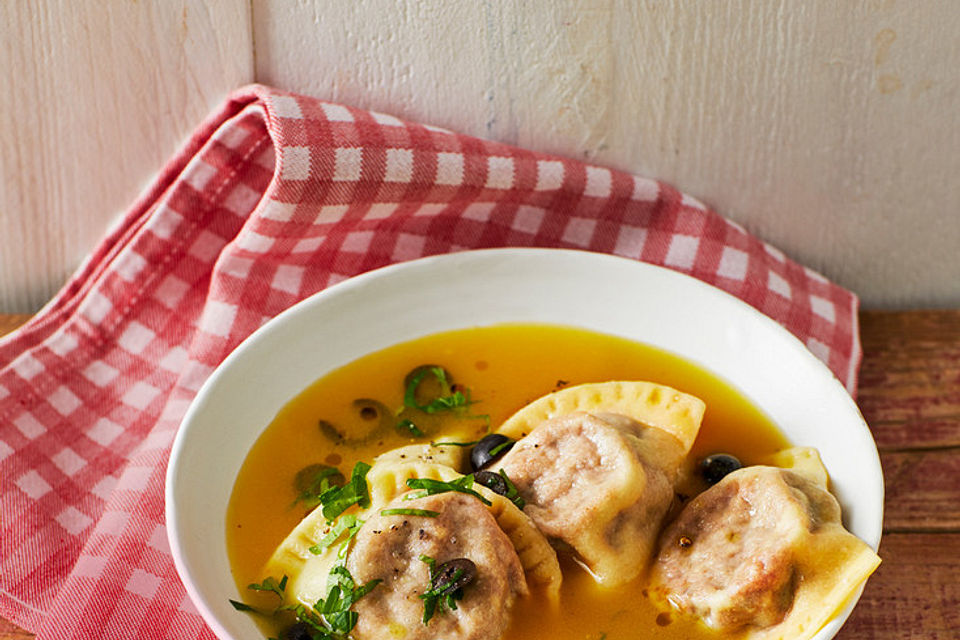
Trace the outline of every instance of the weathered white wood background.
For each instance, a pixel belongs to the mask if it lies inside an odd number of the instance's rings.
[[[0,311],[33,310],[45,301],[199,120],[232,88],[253,80],[537,149],[573,156],[667,180],[696,196],[797,258],[858,292],[869,307],[960,306],[960,4],[953,0],[721,0],[700,1],[554,0],[237,0],[177,1],[23,0],[0,3],[0,193]]]

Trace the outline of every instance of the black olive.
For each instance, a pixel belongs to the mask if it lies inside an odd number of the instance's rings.
[[[477,568],[474,562],[467,558],[456,558],[439,565],[431,581],[431,588],[439,595],[445,595],[453,593],[473,580],[477,572]]]
[[[703,458],[699,463],[699,470],[701,475],[708,484],[712,485],[717,483],[730,473],[742,467],[742,465],[738,458],[726,453],[717,453]]]
[[[501,434],[489,434],[483,438],[471,449],[470,458],[472,469],[478,471],[489,465],[512,448],[514,441],[507,437]]]
[[[313,635],[309,625],[304,622],[297,622],[291,626],[284,632],[284,640],[313,640]]]
[[[476,482],[486,487],[492,491],[502,496],[507,496],[509,489],[505,480],[500,474],[489,471],[478,471],[474,473],[474,478]]]

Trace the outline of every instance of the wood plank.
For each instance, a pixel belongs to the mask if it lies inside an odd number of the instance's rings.
[[[899,312],[864,311],[860,316],[864,357],[861,369],[858,403],[874,435],[880,450],[889,451],[923,448],[960,446],[960,313],[953,311],[921,311]]]
[[[850,640],[867,638],[874,640],[955,640],[960,629],[960,534],[889,534],[883,538],[879,552],[883,562],[874,575],[869,579],[863,595],[841,632],[835,637],[839,640]]]
[[[10,622],[0,618],[0,640],[32,640],[34,635]]]
[[[927,451],[882,453],[881,458],[886,492],[885,497],[884,530],[890,532],[906,531],[925,532],[960,532],[960,448]]]
[[[0,336],[7,334],[26,322],[31,316],[28,314],[0,314]]]
[[[960,14],[950,2],[909,3],[880,0],[788,0],[704,2],[625,2],[621,0],[553,0],[549,2],[452,0],[442,3],[384,0],[274,2],[252,0],[257,80],[293,90],[375,109],[538,150],[554,152],[664,179],[715,207],[797,259],[857,291],[870,306],[955,306],[960,304],[960,278],[945,276],[960,273],[960,226],[952,215],[960,198],[960,128],[954,124],[960,101],[960,77],[954,66],[960,55]]]
[[[109,223],[133,201],[153,173],[157,172],[189,133],[231,89],[254,80],[249,0],[106,2],[99,0],[35,0],[0,4],[0,85],[8,89],[0,93],[0,238],[0,311],[33,311],[50,298],[105,232]]]

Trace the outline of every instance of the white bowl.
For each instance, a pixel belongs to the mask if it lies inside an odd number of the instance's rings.
[[[882,533],[883,481],[875,443],[854,402],[831,372],[785,329],[739,300],[697,280],[669,270],[626,259],[578,251],[534,249],[501,249],[466,252],[422,259],[377,270],[335,285],[285,311],[249,337],[219,366],[200,391],[188,411],[174,443],[167,474],[166,513],[169,538],[176,566],[192,600],[213,631],[223,639],[261,639],[262,635],[249,616],[236,613],[227,599],[242,599],[231,576],[225,541],[226,509],[235,478],[250,448],[281,407],[317,378],[361,356],[401,342],[445,330],[512,322],[563,324],[629,338],[671,351],[722,376],[745,394],[776,423],[792,443],[818,448],[831,475],[832,487],[843,508],[846,527],[876,550]],[[815,640],[833,638],[857,599],[825,627]]]

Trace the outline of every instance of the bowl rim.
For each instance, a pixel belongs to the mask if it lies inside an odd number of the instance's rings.
[[[245,338],[229,353],[204,382],[191,401],[181,421],[172,445],[165,475],[165,521],[168,541],[175,567],[188,596],[206,623],[219,638],[234,637],[207,604],[207,598],[200,590],[181,543],[181,525],[174,493],[177,485],[177,471],[182,460],[187,438],[203,409],[204,400],[217,388],[225,374],[265,337],[282,331],[291,319],[333,299],[361,289],[371,282],[411,270],[435,268],[438,263],[518,257],[532,259],[568,256],[630,265],[641,270],[647,269],[683,281],[692,289],[731,303],[754,321],[773,328],[805,358],[828,374],[832,384],[840,388],[858,417],[858,427],[872,444],[870,462],[876,473],[873,478],[879,497],[878,512],[873,534],[866,538],[858,536],[874,550],[878,550],[882,532],[885,490],[879,456],[873,436],[856,403],[837,376],[796,337],[778,322],[732,294],[690,275],[665,267],[626,257],[577,249],[510,247],[468,250],[428,256],[392,264],[362,273],[329,286],[297,302],[270,319]],[[864,583],[850,599],[843,611],[834,616],[815,636],[815,640],[833,637],[846,620],[862,594]],[[302,389],[293,391],[293,398]],[[722,372],[712,371],[717,375],[723,376]]]

